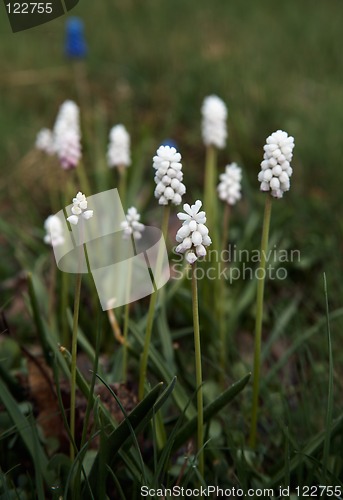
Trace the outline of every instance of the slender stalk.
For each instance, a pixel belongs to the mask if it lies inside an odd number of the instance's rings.
[[[72,462],[75,457],[75,451],[77,451],[75,441],[75,420],[76,386],[77,358],[77,341],[78,325],[80,302],[81,288],[82,272],[81,274],[83,252],[84,248],[83,244],[81,244],[78,249],[78,272],[76,276],[75,290],[73,319],[72,342],[71,376],[70,423],[71,440],[70,447],[70,458]],[[81,221],[80,234],[80,241],[83,242],[83,227]]]
[[[140,401],[144,396],[144,387],[146,378],[148,358],[149,348],[150,344],[155,311],[156,307],[158,292],[159,291],[155,290],[150,297],[150,301],[145,335],[145,339],[143,351],[141,361],[140,370],[139,389],[138,394]],[[162,225],[162,231],[165,241],[167,241],[167,235],[169,222],[170,210],[170,205],[166,205],[164,208],[163,220]],[[160,275],[162,264],[163,250],[163,246],[160,246],[159,248],[156,267],[156,276]]]
[[[77,334],[78,328],[79,308],[80,304],[81,284],[82,274],[78,273],[76,276],[75,294],[74,303],[73,329],[72,334],[72,349],[71,372],[71,392],[70,415],[70,427],[71,435],[72,439],[70,445],[70,458],[73,462],[75,455],[75,413],[76,391],[76,374],[77,352]]]
[[[259,389],[260,367],[261,360],[260,359],[261,348],[262,326],[264,291],[265,277],[266,259],[266,255],[268,247],[270,220],[271,216],[272,198],[268,193],[266,196],[261,245],[261,258],[260,262],[261,276],[258,280],[257,285],[256,319],[255,324],[255,343],[254,358],[253,381],[253,397],[252,414],[250,434],[250,445],[253,449],[256,444],[257,422],[258,409]]]
[[[49,290],[48,295],[49,293],[49,301],[48,312],[49,324],[52,325],[53,323],[55,306],[55,302],[56,280],[56,272],[57,268],[55,258],[53,253],[51,253],[50,271]]]
[[[210,228],[211,226],[211,234],[214,238],[214,247],[217,248],[217,242],[216,238],[217,236],[213,230],[216,226],[217,212],[216,184],[217,178],[217,149],[211,145],[207,147],[206,153],[205,174],[204,199],[204,209],[206,210],[207,218],[207,223]]]
[[[68,325],[67,316],[69,284],[69,273],[65,272],[60,272],[62,281],[61,288],[61,335],[60,337],[62,345],[69,350],[70,348],[69,342]]]
[[[220,350],[219,348],[220,357],[221,375],[223,386],[225,383],[225,372],[227,360],[227,352],[226,329],[226,314],[225,291],[225,280],[220,278],[220,282],[219,286],[220,288],[219,299],[220,303],[219,318],[220,342]],[[229,204],[225,204],[223,220],[222,241],[221,247],[221,251],[226,250],[228,235],[229,224],[231,212]],[[218,265],[225,265],[223,262]]]
[[[123,343],[123,381],[126,382],[127,378],[128,351],[127,347],[128,335],[129,313],[130,305],[129,299],[130,295],[132,276],[132,263],[133,262],[129,261],[128,266],[128,272],[127,281],[128,285],[126,302],[125,306],[124,315],[123,338],[124,342]]]
[[[231,207],[227,202],[225,205],[223,219],[223,229],[222,234],[221,251],[226,249],[226,248],[228,241],[228,237],[230,221],[231,211]]]
[[[199,463],[199,471],[202,477],[204,476],[204,464],[203,441],[203,399],[202,376],[201,350],[199,320],[198,301],[198,296],[196,272],[196,262],[192,266],[192,301],[193,319],[194,335],[195,357],[196,380],[197,396],[197,421],[198,425],[197,434],[197,444]]]
[[[126,165],[122,165],[118,167],[119,177],[119,188],[118,186],[120,198],[123,206],[125,207],[126,205],[126,188],[127,172],[127,168],[124,166]]]
[[[75,169],[78,181],[84,194],[88,195],[89,197],[92,193],[92,192],[88,178],[85,169],[84,164],[81,160],[78,165]]]

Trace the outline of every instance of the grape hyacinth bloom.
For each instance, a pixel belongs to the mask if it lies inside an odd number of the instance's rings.
[[[55,151],[60,161],[62,168],[66,170],[74,168],[78,165],[81,157],[81,134],[80,127],[79,108],[75,102],[68,100],[63,103],[60,108],[56,120],[53,131]]]
[[[153,157],[153,167],[156,171],[154,179],[156,183],[156,186],[154,194],[159,201],[159,205],[168,205],[170,201],[175,205],[180,205],[182,198],[186,191],[186,186],[182,183],[183,177],[181,159],[181,155],[174,147],[166,146],[160,146],[157,151],[156,156]]]
[[[227,165],[225,169],[225,173],[220,175],[220,182],[217,188],[219,198],[223,201],[230,205],[234,205],[237,201],[241,199],[241,190],[242,170],[236,163],[232,163]]]
[[[214,94],[205,98],[201,109],[202,115],[202,135],[204,143],[207,147],[212,145],[220,149],[224,148],[226,144],[227,132],[227,128],[226,123],[228,111],[224,101]]]
[[[35,145],[36,149],[37,149],[46,153],[51,156],[52,155],[53,155],[55,151],[53,134],[51,130],[47,128],[42,128],[38,133],[36,139]]]
[[[76,17],[70,17],[66,22],[65,53],[67,57],[75,59],[80,59],[85,57],[87,53],[87,46],[84,35],[84,23],[80,18]]]
[[[261,164],[261,170],[258,175],[258,179],[261,184],[260,189],[263,191],[271,191],[271,195],[276,198],[282,198],[285,191],[290,190],[290,179],[293,171],[290,165],[293,156],[294,138],[282,130],[278,130],[267,138],[264,148],[264,158]]]
[[[87,210],[88,203],[85,195],[80,192],[79,191],[74,199],[73,197],[73,205],[71,209],[72,215],[66,219],[73,225],[77,225],[80,217],[81,217],[87,220],[93,216],[93,210]]]
[[[44,237],[44,241],[45,243],[55,247],[58,246],[63,245],[65,241],[63,234],[63,229],[62,224],[59,218],[55,215],[51,215],[44,221],[44,226],[46,233]]]
[[[121,222],[121,227],[124,232],[124,238],[128,239],[132,235],[135,240],[140,239],[145,228],[144,224],[140,223],[140,215],[135,207],[132,207],[128,209],[125,221]]]
[[[183,208],[186,213],[179,212],[177,216],[180,220],[184,221],[181,227],[176,234],[176,239],[179,244],[175,250],[179,253],[186,253],[186,259],[191,265],[200,257],[204,257],[206,254],[206,247],[212,243],[208,229],[205,224],[206,222],[206,215],[204,211],[199,211],[202,205],[201,201],[197,200],[194,205],[184,204]]]
[[[130,137],[124,125],[120,124],[113,127],[110,132],[109,137],[110,139],[108,147],[107,158],[108,164],[110,168],[117,167],[127,167],[131,164],[130,151]]]

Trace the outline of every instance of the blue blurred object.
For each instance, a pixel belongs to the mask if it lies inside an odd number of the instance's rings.
[[[66,20],[66,26],[65,52],[67,57],[74,58],[84,58],[87,53],[87,45],[84,36],[84,23],[80,18],[76,17],[72,17]]]
[[[177,150],[178,149],[178,145],[177,145],[176,141],[170,138],[166,138],[161,142],[160,146],[166,146],[173,147]]]

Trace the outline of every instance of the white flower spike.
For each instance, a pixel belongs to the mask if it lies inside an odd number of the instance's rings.
[[[140,239],[145,228],[144,224],[140,223],[140,215],[135,207],[132,207],[128,209],[125,221],[121,222],[121,226],[124,232],[124,238],[127,239],[133,235],[133,238],[136,240]]]
[[[51,130],[46,128],[42,128],[38,133],[36,139],[35,145],[36,149],[37,149],[46,153],[49,155],[53,155],[55,151],[54,143],[53,134]]]
[[[67,170],[75,168],[79,163],[81,156],[81,134],[80,127],[79,108],[75,102],[69,100],[64,102],[61,106],[58,113],[54,127],[53,132],[54,149],[60,161],[62,168]]]
[[[55,215],[51,215],[44,221],[44,226],[46,233],[44,237],[44,241],[45,243],[55,247],[58,246],[63,245],[65,241],[63,234],[63,227],[61,222],[59,218]]]
[[[294,138],[282,130],[278,130],[269,136],[264,147],[264,158],[261,164],[261,170],[258,175],[258,179],[261,184],[260,187],[261,191],[271,191],[271,195],[276,198],[282,198],[285,191],[290,190],[290,179],[293,171],[290,165],[293,156]]]
[[[87,220],[93,217],[93,210],[87,210],[88,203],[85,195],[80,192],[79,191],[74,199],[73,197],[73,205],[71,209],[72,215],[66,219],[73,225],[77,225],[80,217],[81,217]]]
[[[237,201],[241,199],[241,190],[242,170],[236,163],[232,163],[227,165],[225,169],[225,173],[220,175],[220,182],[217,188],[219,198],[223,201],[230,205],[234,205]]]
[[[192,265],[198,258],[206,255],[206,247],[212,243],[208,229],[205,224],[206,222],[206,215],[204,211],[199,211],[202,205],[201,201],[197,200],[194,205],[184,204],[183,208],[186,213],[178,212],[177,217],[184,222],[176,235],[176,239],[179,244],[175,249],[177,253],[186,253],[186,260]]]
[[[115,167],[122,166],[128,167],[131,163],[130,150],[130,137],[124,125],[120,124],[113,127],[110,132],[109,137],[110,141],[109,142],[107,156],[108,166],[111,168]]]
[[[201,110],[202,114],[202,135],[204,143],[207,146],[213,145],[220,149],[224,148],[226,144],[227,134],[227,127],[226,123],[228,111],[224,101],[215,95],[210,95],[204,99]]]
[[[154,194],[159,201],[159,205],[166,205],[170,202],[177,206],[182,202],[182,197],[186,191],[186,186],[182,183],[183,177],[181,159],[181,155],[174,147],[166,146],[160,146],[157,151],[156,156],[153,157],[153,168],[155,168],[156,172],[154,179],[156,183],[156,186]]]

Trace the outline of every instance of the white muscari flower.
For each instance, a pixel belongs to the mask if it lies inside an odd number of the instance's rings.
[[[271,196],[278,198],[282,198],[284,192],[290,190],[290,179],[293,171],[290,165],[293,156],[294,138],[282,130],[278,130],[267,138],[264,148],[264,158],[261,164],[261,170],[258,175],[258,179],[261,184],[259,188],[263,191],[271,191]]]
[[[131,163],[130,150],[130,137],[124,125],[120,124],[113,127],[110,132],[109,137],[110,141],[108,147],[107,156],[108,166],[111,168],[120,166],[124,166],[128,167]]]
[[[121,222],[121,227],[124,232],[124,238],[129,238],[132,234],[134,239],[140,239],[145,228],[144,224],[140,223],[140,215],[135,207],[132,207],[128,209],[125,221]]]
[[[44,221],[44,228],[46,232],[44,238],[44,242],[52,246],[59,246],[64,244],[65,240],[63,233],[63,227],[61,222],[59,218],[55,215],[51,215]]]
[[[54,143],[53,134],[51,130],[46,128],[42,128],[38,133],[36,137],[35,145],[36,149],[37,149],[46,153],[49,155],[53,155],[55,151]]]
[[[182,197],[186,191],[186,186],[182,183],[183,177],[181,159],[181,155],[174,147],[166,146],[160,146],[153,158],[153,168],[155,168],[156,172],[154,179],[156,183],[156,186],[154,194],[159,201],[159,205],[166,205],[170,202],[177,206],[182,202]]]
[[[87,210],[88,203],[85,195],[80,192],[79,191],[74,199],[73,197],[73,205],[71,209],[72,215],[66,219],[73,225],[77,225],[80,217],[81,217],[87,220],[93,216],[93,210]]]
[[[236,163],[232,163],[227,165],[225,169],[225,173],[220,175],[220,182],[217,188],[219,198],[224,201],[230,205],[234,205],[237,201],[241,199],[241,190],[242,170]]]
[[[228,111],[224,101],[215,95],[210,95],[204,99],[201,110],[202,114],[202,135],[204,143],[207,146],[213,145],[221,149],[225,148],[227,135],[227,127],[226,123]]]
[[[206,247],[212,243],[208,229],[205,225],[206,221],[206,215],[204,211],[199,211],[202,205],[201,201],[197,200],[194,205],[184,204],[183,207],[185,213],[180,212],[176,215],[183,223],[176,235],[176,240],[179,244],[175,250],[179,253],[186,253],[186,260],[192,265],[198,258],[206,255]]]
[[[54,149],[61,163],[62,168],[67,169],[75,168],[79,162],[81,157],[81,134],[80,127],[79,108],[75,102],[68,100],[61,105],[54,125],[53,132]]]
[[[77,166],[81,157],[81,150],[80,139],[76,132],[72,128],[71,130],[66,131],[64,136],[63,141],[61,141],[58,153],[57,152],[62,168],[66,170],[74,168]]]

